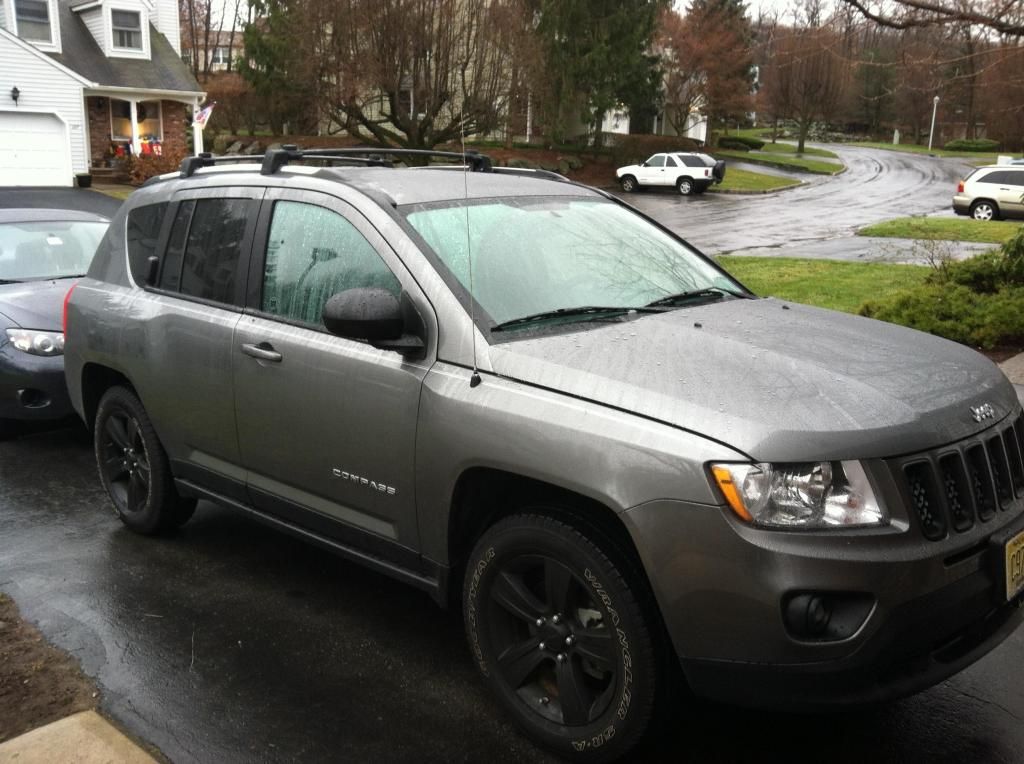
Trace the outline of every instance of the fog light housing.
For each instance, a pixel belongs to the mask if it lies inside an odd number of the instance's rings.
[[[823,642],[840,641],[850,638],[860,630],[874,609],[875,599],[871,594],[844,592],[811,592],[791,592],[782,599],[783,620],[789,636],[800,641]]]

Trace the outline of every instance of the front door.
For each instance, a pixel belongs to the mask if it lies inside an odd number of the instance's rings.
[[[234,372],[238,433],[242,459],[248,469],[249,499],[258,508],[353,546],[369,546],[375,554],[412,566],[418,544],[414,495],[414,446],[421,383],[429,367],[426,361],[409,361],[401,355],[327,333],[320,317],[324,303],[334,294],[353,287],[380,287],[399,295],[404,289],[418,306],[430,307],[383,239],[354,208],[331,196],[312,192],[268,190],[258,230],[247,310],[235,329]]]
[[[665,167],[666,159],[666,155],[662,154],[657,154],[650,157],[639,170],[639,176],[638,181],[643,185],[649,185],[653,186],[671,184],[666,182],[666,171]]]

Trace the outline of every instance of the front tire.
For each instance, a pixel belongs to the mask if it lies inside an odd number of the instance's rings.
[[[142,404],[133,392],[123,387],[112,387],[104,394],[99,403],[94,425],[94,446],[100,478],[112,501],[119,517],[129,529],[144,535],[154,535],[182,525],[191,517],[196,505],[195,499],[182,499],[175,489],[167,457]]]
[[[629,193],[636,191],[638,189],[639,185],[634,177],[630,175],[626,175],[620,179],[620,186],[624,192]]]
[[[998,207],[994,203],[987,200],[982,200],[974,202],[970,209],[970,214],[973,219],[983,221],[997,220],[999,217]]]
[[[691,195],[694,191],[694,182],[689,178],[681,178],[677,180],[676,187],[678,192],[682,195],[686,196]]]
[[[469,558],[463,592],[465,625],[472,653],[489,686],[522,730],[537,743],[575,761],[594,763],[614,760],[628,753],[644,736],[653,715],[658,677],[650,618],[641,604],[642,583],[611,542],[581,523],[573,526],[551,516],[529,512],[502,519],[482,535]]]

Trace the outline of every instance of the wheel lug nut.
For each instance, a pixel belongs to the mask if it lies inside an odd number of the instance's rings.
[[[566,657],[565,654],[559,653],[556,657],[557,662],[561,663],[564,662]]]
[[[535,622],[535,626],[539,627],[543,626],[544,622],[544,618],[537,618]]]
[[[565,637],[565,645],[571,647],[574,643],[574,639],[572,635]]]
[[[561,619],[561,618],[560,614],[555,614],[552,618],[552,622],[556,624],[560,623]]]
[[[542,642],[539,643],[539,649],[542,651],[546,650],[546,643],[542,641]]]
[[[550,701],[549,697],[545,696],[539,698],[539,702],[543,705],[548,705]]]

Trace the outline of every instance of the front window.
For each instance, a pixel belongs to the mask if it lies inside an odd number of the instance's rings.
[[[122,49],[143,50],[142,38],[141,19],[139,12],[117,10],[111,10],[111,18],[114,47]]]
[[[48,0],[15,0],[15,12],[18,35],[25,40],[48,43],[52,43],[52,33],[48,10]]]
[[[107,224],[98,222],[44,221],[0,224],[0,284],[37,280],[63,278],[85,275],[100,241],[107,229]]]
[[[159,101],[145,101],[137,103],[136,112],[138,123],[138,133],[141,140],[162,140],[161,105]],[[111,98],[110,102],[111,116],[111,136],[113,141],[131,141],[131,107],[130,102]]]
[[[493,326],[507,321],[559,309],[593,306],[620,308],[641,308],[669,296],[703,289],[722,290],[720,297],[745,291],[721,271],[679,241],[632,212],[612,202],[587,198],[549,197],[520,197],[483,200],[467,205],[463,202],[412,205],[404,209],[408,221],[430,246],[442,264],[464,290],[469,290],[470,252],[472,256],[473,295]]]
[[[665,164],[665,155],[659,154],[651,157],[644,163],[644,166],[649,167],[663,167]]]

